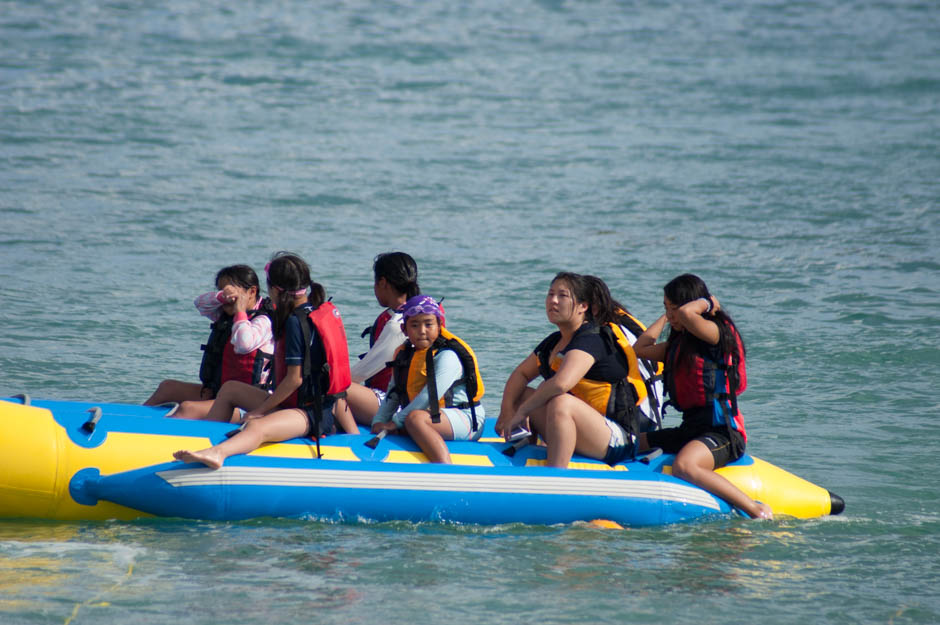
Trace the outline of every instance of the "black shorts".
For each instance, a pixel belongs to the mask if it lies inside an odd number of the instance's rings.
[[[689,424],[684,421],[679,427],[667,428],[646,433],[649,448],[661,448],[664,453],[677,454],[688,443],[694,440],[699,440],[708,447],[713,456],[715,470],[741,457],[745,450],[745,443],[743,438],[737,431],[731,430],[725,426],[696,426]]]
[[[332,434],[334,430],[333,401],[323,407],[319,427],[319,432],[320,436]],[[299,408],[305,413],[308,424],[307,431],[304,436],[310,437],[314,437],[317,431],[315,407],[311,406],[307,408]]]

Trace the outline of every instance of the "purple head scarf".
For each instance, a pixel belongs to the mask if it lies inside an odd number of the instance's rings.
[[[408,299],[402,307],[403,322],[407,322],[410,317],[423,314],[431,314],[437,317],[441,325],[444,325],[445,321],[444,313],[437,302],[429,296],[425,295],[417,295]]]

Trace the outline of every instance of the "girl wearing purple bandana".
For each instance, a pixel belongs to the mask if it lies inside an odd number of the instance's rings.
[[[393,366],[394,378],[392,387],[372,421],[372,432],[377,434],[382,432],[393,433],[405,431],[433,463],[451,463],[450,455],[445,440],[478,440],[482,432],[485,415],[479,400],[483,393],[483,386],[475,356],[469,346],[444,327],[444,313],[431,296],[419,295],[409,298],[402,308],[403,328],[408,340],[397,353]]]

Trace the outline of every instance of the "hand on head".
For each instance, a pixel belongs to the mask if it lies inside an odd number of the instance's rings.
[[[250,301],[250,293],[248,289],[229,284],[222,289],[223,297],[225,300],[225,305],[232,307],[235,312],[247,312],[251,307],[254,302]]]

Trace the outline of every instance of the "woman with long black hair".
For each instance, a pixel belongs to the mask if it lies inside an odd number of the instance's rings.
[[[745,346],[732,319],[720,306],[718,299],[710,294],[703,280],[692,274],[682,274],[664,286],[665,313],[640,336],[633,347],[638,357],[663,362],[669,402],[683,413],[680,426],[640,434],[638,444],[639,451],[657,447],[668,453],[676,453],[672,474],[705,489],[754,518],[773,518],[772,509],[765,504],[754,501],[714,470],[741,457],[745,451],[746,437],[743,421],[737,405],[737,396],[746,388]],[[656,343],[668,320],[671,329],[666,342]]]

